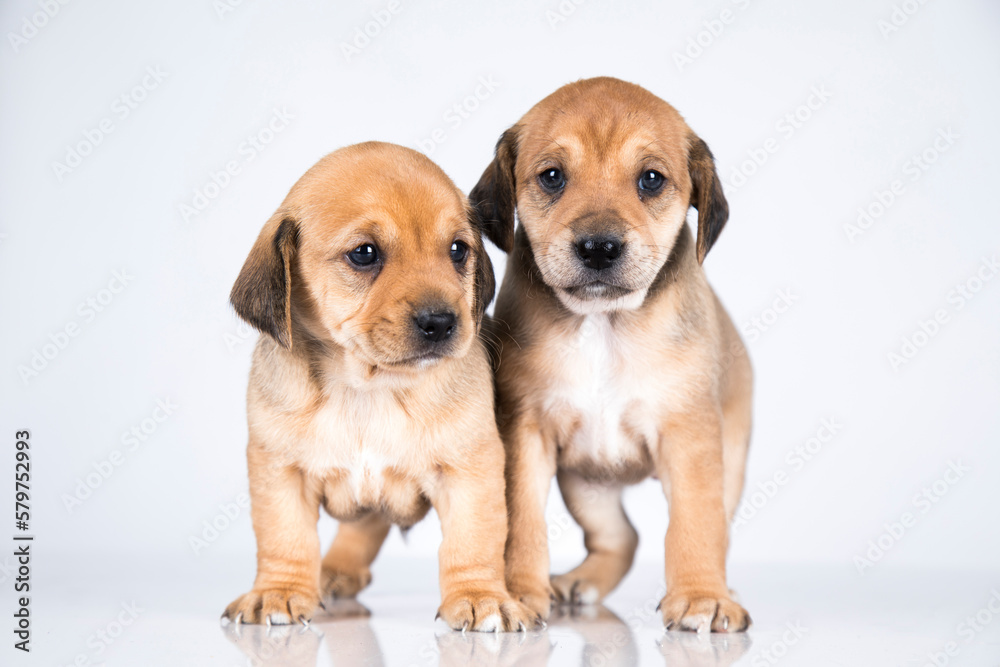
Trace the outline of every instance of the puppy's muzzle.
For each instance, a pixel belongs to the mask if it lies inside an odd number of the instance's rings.
[[[452,337],[457,327],[457,316],[453,311],[447,310],[423,309],[415,314],[413,321],[419,339],[431,345],[436,345],[445,342]]]
[[[620,238],[604,235],[592,235],[577,239],[575,246],[576,254],[586,268],[601,271],[612,267],[621,255],[622,247],[622,242]]]

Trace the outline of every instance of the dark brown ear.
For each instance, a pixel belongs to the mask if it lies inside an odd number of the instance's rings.
[[[692,134],[688,154],[688,166],[692,183],[691,203],[698,211],[697,258],[701,264],[727,222],[729,210],[722,186],[715,167],[713,155],[704,141]]]
[[[513,247],[516,203],[515,169],[517,157],[518,126],[515,125],[502,134],[496,146],[494,158],[470,193],[469,200],[477,215],[479,227],[486,236],[498,247],[505,252],[510,252]]]
[[[481,325],[486,310],[494,297],[496,284],[493,266],[482,240],[480,239],[473,250],[476,261],[473,311],[476,318],[477,328]]]
[[[238,315],[261,332],[270,336],[285,348],[291,348],[291,264],[298,244],[298,225],[292,218],[286,217],[279,212],[266,223],[252,249],[231,291],[230,300]]]

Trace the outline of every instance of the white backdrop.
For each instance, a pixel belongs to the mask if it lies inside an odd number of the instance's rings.
[[[245,388],[253,339],[227,306],[228,291],[260,227],[298,177],[327,151],[366,139],[392,141],[426,151],[467,191],[476,182],[501,131],[556,87],[579,78],[608,74],[639,83],[674,104],[714,151],[729,195],[732,218],[705,265],[709,278],[747,339],[756,372],[755,424],[743,521],[734,533],[731,561],[826,561],[852,570],[879,540],[886,556],[873,567],[997,568],[1000,443],[1000,233],[996,211],[1000,5],[985,0],[805,3],[790,0],[695,2],[421,2],[315,3],[224,0],[180,3],[4,2],[0,118],[0,310],[3,314],[0,438],[9,454],[16,429],[31,428],[34,460],[33,532],[44,538],[46,553],[156,554],[200,567],[224,558],[251,572],[255,546],[245,506]],[[642,537],[640,559],[660,560],[667,511],[658,485],[647,481],[627,494],[628,510]],[[549,511],[555,560],[569,564],[583,552],[579,533],[555,499]],[[427,556],[436,552],[440,532],[433,516],[402,539],[394,532],[386,552]],[[0,474],[0,499],[12,497],[12,474]]]

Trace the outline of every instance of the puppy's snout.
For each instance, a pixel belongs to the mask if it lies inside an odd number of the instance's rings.
[[[578,256],[587,268],[598,270],[603,270],[612,266],[621,255],[622,243],[619,238],[608,236],[587,236],[577,240],[575,247]]]
[[[418,312],[413,319],[420,337],[432,343],[441,343],[452,336],[456,328],[457,317],[455,313],[450,311],[424,309]]]

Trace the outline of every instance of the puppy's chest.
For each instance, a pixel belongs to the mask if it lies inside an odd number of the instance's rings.
[[[555,350],[550,351],[558,361],[557,374],[545,411],[558,423],[562,463],[572,467],[574,463],[635,467],[644,465],[649,459],[648,447],[658,439],[655,412],[656,389],[652,371],[644,361],[640,351],[612,325],[606,317],[598,315],[585,318],[575,334],[558,342]]]
[[[391,513],[409,513],[421,503],[420,481],[430,467],[425,435],[399,405],[393,402],[370,397],[336,397],[318,410],[298,450],[299,463],[309,474],[324,480],[324,494],[328,511],[338,517],[348,518],[359,510],[378,508]]]

